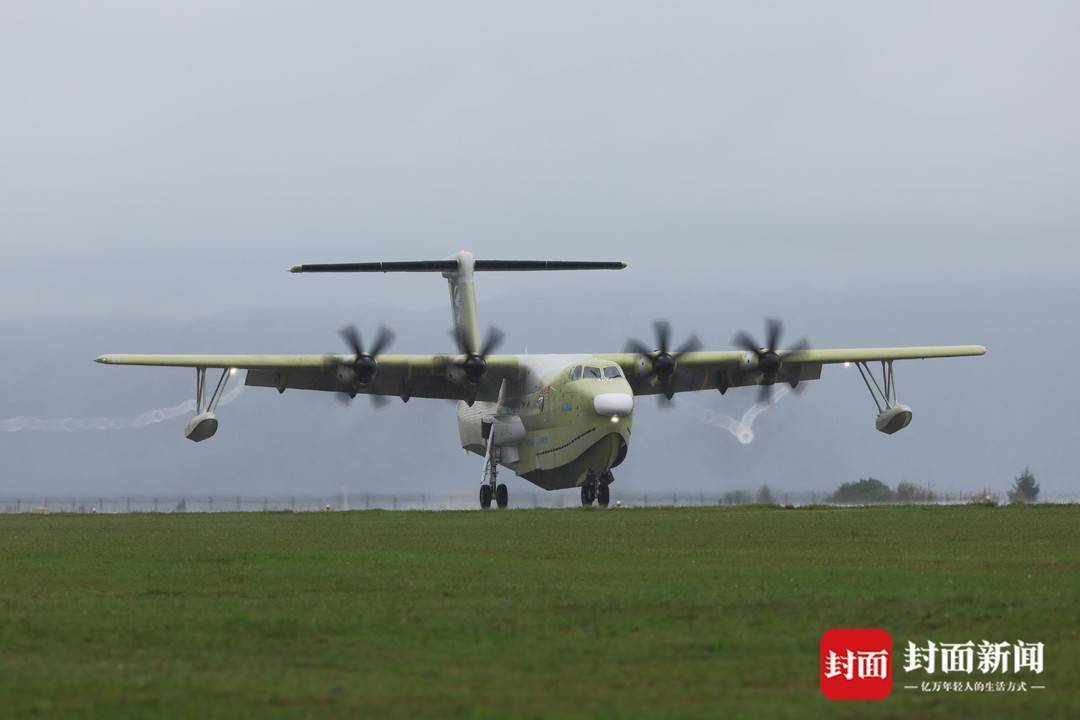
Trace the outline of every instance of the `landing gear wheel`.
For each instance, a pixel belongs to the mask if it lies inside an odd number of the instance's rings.
[[[486,509],[490,508],[492,499],[492,489],[488,483],[480,486],[480,504],[482,509]]]
[[[503,509],[508,506],[508,490],[505,484],[499,483],[496,488],[495,493],[496,504],[498,508]]]
[[[598,487],[597,496],[599,506],[607,508],[610,500],[610,495],[609,486],[606,484],[602,484]]]
[[[591,506],[596,498],[596,494],[595,481],[591,479],[581,486],[581,498],[582,506],[585,507]]]

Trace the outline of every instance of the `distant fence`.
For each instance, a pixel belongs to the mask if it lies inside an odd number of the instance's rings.
[[[45,512],[98,513],[161,512],[302,512],[376,509],[387,510],[466,510],[479,508],[479,498],[473,494],[375,493],[317,496],[307,495],[279,496],[221,495],[60,497],[0,497],[0,513]],[[642,493],[620,494],[613,492],[611,501],[628,507],[639,506],[715,505],[725,504],[723,493]],[[521,508],[555,508],[580,506],[579,493],[572,491],[512,493],[510,506]]]
[[[0,497],[0,513],[82,513],[275,512],[287,511],[302,512],[378,509],[385,510],[469,510],[479,508],[478,498],[474,495],[409,493],[354,493],[356,494],[268,496],[234,495],[76,496],[42,496]],[[611,503],[629,507],[696,506],[740,505],[754,502],[754,495],[743,492],[617,492],[613,485]],[[511,492],[510,508],[556,508],[580,506],[579,494],[573,491]],[[775,504],[800,506],[828,503],[829,494],[809,492],[789,493],[776,492],[772,497]],[[1005,494],[943,494],[929,504],[956,504],[991,501],[1003,504],[1009,500]],[[1077,502],[1080,498],[1054,496],[1049,502]]]

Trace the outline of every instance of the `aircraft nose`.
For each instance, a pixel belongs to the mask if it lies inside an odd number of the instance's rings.
[[[593,402],[595,412],[600,415],[605,416],[621,416],[630,414],[633,409],[633,395],[626,393],[603,393],[595,396]]]

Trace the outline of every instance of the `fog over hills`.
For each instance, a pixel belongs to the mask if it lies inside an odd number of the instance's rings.
[[[504,352],[619,351],[629,335],[648,337],[652,317],[671,317],[677,335],[698,331],[710,349],[726,348],[737,328],[760,335],[762,313],[784,316],[790,342],[805,333],[818,346],[872,346],[888,344],[985,343],[987,357],[897,363],[899,398],[915,408],[914,424],[894,437],[873,430],[874,407],[854,368],[828,367],[801,397],[787,396],[756,419],[753,442],[744,446],[723,428],[703,421],[705,409],[738,417],[754,403],[754,390],[682,394],[674,411],[659,410],[651,397],[639,400],[630,455],[615,474],[622,489],[647,491],[751,489],[765,483],[780,491],[825,490],[869,474],[891,483],[908,480],[950,491],[1005,490],[1013,476],[1030,464],[1048,497],[1080,495],[1080,475],[1070,446],[1080,434],[1080,421],[1062,392],[1068,360],[1077,351],[1080,321],[1059,309],[1078,306],[1080,291],[1065,284],[1028,283],[1014,286],[882,287],[834,293],[827,289],[755,294],[708,288],[635,290],[632,269],[602,277],[527,274],[516,292],[487,293],[480,277],[481,318],[508,331]],[[418,399],[374,410],[363,396],[344,409],[329,394],[246,388],[234,403],[220,409],[221,427],[215,439],[196,445],[181,436],[186,416],[136,430],[0,433],[0,452],[5,460],[0,493],[283,494],[339,491],[470,493],[478,483],[481,462],[459,450],[453,403]],[[405,311],[393,308],[394,277],[351,276],[354,285],[387,294],[386,304],[323,306],[218,312],[184,321],[153,316],[44,318],[2,325],[8,346],[33,351],[5,353],[0,368],[1,417],[133,417],[149,409],[171,407],[194,396],[192,370],[105,367],[90,361],[102,352],[340,352],[336,329],[350,320],[369,332],[381,321],[397,330],[396,352],[448,351],[444,280],[427,276],[431,302],[427,310]],[[546,292],[549,280],[565,292]],[[519,478],[510,488],[532,488]]]

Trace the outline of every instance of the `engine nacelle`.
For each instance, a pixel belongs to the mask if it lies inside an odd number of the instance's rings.
[[[462,402],[458,406],[458,423],[461,445],[465,449],[480,455],[485,454],[488,437],[493,435],[494,445],[499,448],[499,461],[503,466],[514,467],[519,459],[518,447],[526,438],[527,433],[520,417],[515,415],[494,416],[497,406],[493,403],[476,403],[471,407]]]
[[[487,402],[478,402],[471,406],[459,402],[457,413],[460,438],[462,447],[482,453],[490,434],[494,433],[494,445],[502,447],[517,446],[525,440],[527,434],[521,418],[516,415],[495,415],[497,405]]]
[[[195,416],[190,420],[185,429],[185,436],[190,440],[196,442],[200,442],[214,436],[218,428],[218,420],[214,414],[208,411]]]
[[[902,404],[897,404],[880,413],[875,420],[875,426],[878,431],[887,434],[893,434],[903,429],[909,425],[912,419],[912,411],[910,407]]]

